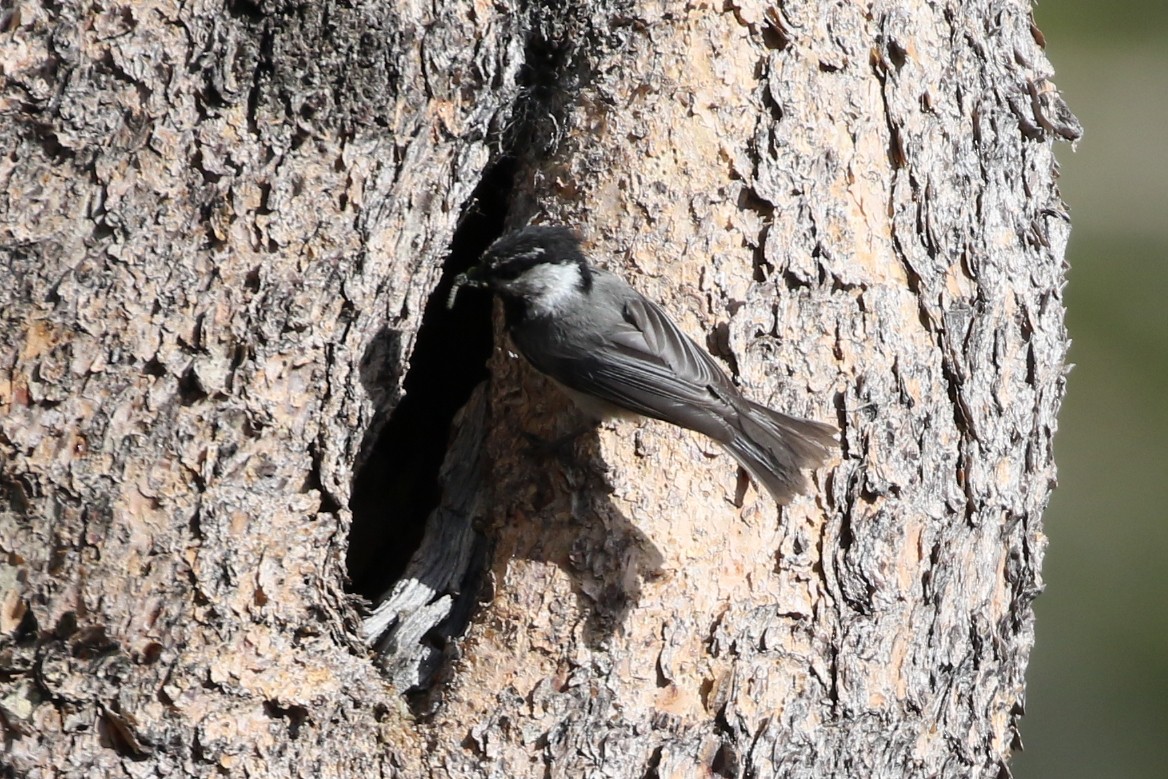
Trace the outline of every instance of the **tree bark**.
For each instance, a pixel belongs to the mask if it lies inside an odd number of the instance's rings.
[[[1043,551],[1041,516],[1055,479],[1050,443],[1064,386],[1063,259],[1069,224],[1058,196],[1052,142],[1081,132],[1055,89],[1028,6],[1020,2],[684,5],[598,1],[564,10],[524,4],[234,3],[21,4],[0,19],[3,285],[0,289],[0,769],[17,776],[896,776],[1000,776],[1016,743]],[[448,284],[501,230],[534,219],[577,225],[593,258],[663,305],[760,403],[841,427],[840,457],[814,475],[814,491],[779,511],[708,440],[655,422],[606,422],[557,458],[538,454],[527,434],[552,440],[584,422],[554,388],[510,351],[483,299],[445,311]]]

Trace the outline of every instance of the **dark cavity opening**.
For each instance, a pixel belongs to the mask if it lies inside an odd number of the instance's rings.
[[[503,229],[516,168],[513,158],[503,158],[485,173],[454,235],[441,280],[429,297],[404,379],[402,396],[383,424],[376,417],[369,431],[376,440],[364,442],[365,458],[355,475],[350,506],[353,516],[346,561],[350,592],[376,603],[400,577],[422,540],[426,520],[440,499],[438,475],[447,448],[452,417],[466,403],[473,388],[487,376],[486,364],[493,346],[490,296],[466,289],[452,310],[445,306],[454,276],[468,269]],[[401,369],[400,333],[387,329],[378,334],[366,352],[393,361],[382,370],[382,375]],[[375,398],[389,389],[373,387],[370,394]]]

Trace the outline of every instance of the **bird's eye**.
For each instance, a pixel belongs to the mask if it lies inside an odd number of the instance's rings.
[[[516,280],[523,270],[514,264],[503,263],[495,266],[491,269],[491,275],[497,279],[504,281]]]

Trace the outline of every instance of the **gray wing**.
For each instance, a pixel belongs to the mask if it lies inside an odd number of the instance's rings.
[[[736,433],[729,420],[738,418],[732,401],[738,394],[715,361],[679,329],[659,307],[620,281],[625,291],[620,320],[609,321],[602,355],[589,356],[569,371],[571,388],[600,398],[631,411],[701,432],[720,442],[730,441]]]

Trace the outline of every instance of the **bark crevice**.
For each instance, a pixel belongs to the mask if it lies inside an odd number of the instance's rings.
[[[364,623],[364,639],[377,647],[381,661],[400,690],[424,691],[438,671],[449,640],[462,634],[472,616],[491,543],[473,527],[474,514],[466,509],[486,487],[480,483],[478,465],[484,436],[451,429],[452,420],[461,412],[463,422],[485,411],[466,402],[475,386],[486,378],[492,343],[489,295],[467,295],[452,309],[446,305],[454,275],[468,269],[511,220],[527,216],[510,213],[518,170],[534,170],[557,146],[565,129],[564,117],[590,69],[581,40],[588,21],[536,5],[528,10],[523,63],[516,74],[518,88],[508,123],[496,130],[497,159],[485,172],[460,219],[439,282],[431,292],[405,376],[400,385],[381,376],[401,364],[403,334],[387,326],[371,341],[362,364],[362,384],[379,408],[362,443],[363,461],[356,470],[350,507],[354,513],[346,559],[351,591],[377,604]],[[596,609],[587,631],[598,636],[610,633],[611,614]],[[435,704],[420,693],[411,699],[417,713],[429,710]],[[382,398],[386,386],[402,386],[399,398]],[[626,608],[630,597],[623,592],[614,599]]]
[[[364,639],[377,648],[381,662],[400,691],[428,687],[448,648],[449,640],[462,634],[473,614],[489,549],[487,539],[473,527],[475,512],[470,508],[480,487],[483,403],[468,401],[487,376],[487,363],[493,348],[489,297],[469,295],[454,308],[446,306],[454,276],[468,268],[504,228],[515,168],[510,156],[488,168],[470,200],[452,240],[439,283],[430,294],[399,398],[385,397],[385,387],[400,386],[385,375],[402,366],[401,344],[406,334],[387,326],[370,342],[362,363],[362,384],[379,408],[362,442],[362,460],[355,472],[350,506],[353,516],[346,560],[350,591],[377,605],[363,624]],[[433,705],[421,695],[410,699],[419,714]],[[456,417],[473,419],[469,425],[455,423]]]

